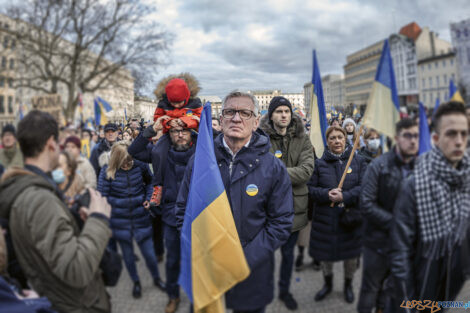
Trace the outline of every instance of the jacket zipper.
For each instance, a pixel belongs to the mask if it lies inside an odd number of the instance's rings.
[[[133,236],[133,221],[132,212],[132,208],[130,204],[130,196],[129,191],[131,187],[131,185],[129,175],[129,171],[126,171],[126,174],[128,186],[128,202],[130,214],[131,230],[131,239]]]

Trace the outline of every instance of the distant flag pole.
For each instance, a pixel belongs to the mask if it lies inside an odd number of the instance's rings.
[[[125,107],[124,110],[125,119],[126,123],[128,120],[127,115],[127,111]]]
[[[449,100],[451,101],[455,101],[459,102],[464,103],[464,101],[460,93],[460,92],[455,85],[453,80],[451,78],[449,85]]]
[[[396,82],[393,68],[393,64],[390,52],[388,40],[385,40],[379,64],[378,65],[375,80],[372,86],[372,90],[369,96],[366,110],[364,114],[364,125],[375,129],[391,138],[394,138],[395,132],[395,124],[400,120],[398,94],[397,93]]]
[[[424,106],[420,101],[419,104],[419,155],[420,155],[427,152],[432,148],[431,144],[431,140],[427,118],[426,113]]]
[[[436,98],[435,105],[433,111],[433,117],[436,112],[440,104],[440,99],[438,98]],[[423,104],[421,103],[420,103],[421,105]]]
[[[110,104],[101,98],[97,96],[94,100],[95,121],[96,125],[105,125],[108,121],[106,114],[108,112],[112,110],[112,108]]]
[[[313,55],[312,90],[312,94],[310,106],[310,110],[311,114],[310,118],[311,122],[310,139],[313,145],[318,156],[321,157],[325,149],[326,143],[326,139],[325,135],[328,125],[327,123],[325,106],[320,72],[315,50],[313,50]]]
[[[249,276],[250,271],[240,241],[219,169],[215,156],[211,120],[211,104],[204,106],[202,111],[196,148],[187,203],[181,235],[181,267],[179,283],[194,306],[194,313],[225,313],[224,294],[235,285]]]

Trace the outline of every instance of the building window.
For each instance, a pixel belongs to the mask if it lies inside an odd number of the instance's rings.
[[[14,69],[14,59],[10,59],[10,64],[9,68],[12,69]]]
[[[470,47],[467,47],[466,51],[467,49],[467,63],[470,64]]]
[[[0,95],[0,114],[4,114],[5,113],[4,102],[4,96],[2,95]]]
[[[436,87],[439,87],[440,85],[440,81],[439,76],[436,76]]]
[[[453,72],[451,75],[451,78],[455,85],[456,82],[455,81],[455,75]]]
[[[13,80],[14,79],[10,78],[8,80],[8,86],[9,88],[13,88]]]
[[[0,87],[4,87],[5,85],[5,77],[1,76],[0,79]]]
[[[433,95],[433,94],[434,93],[430,92],[430,99],[429,99],[432,106],[433,98],[434,100]]]
[[[432,77],[429,77],[429,87],[432,88]]]
[[[427,103],[426,102],[426,93],[423,92],[423,102]]]
[[[454,64],[454,59],[451,59],[450,61],[450,65],[453,66]]]
[[[447,86],[448,82],[447,78],[447,74],[445,74],[443,75],[444,85]]]
[[[9,39],[6,35],[4,38],[3,45],[4,49],[7,49],[8,47],[8,43]]]
[[[446,60],[443,60],[442,63],[443,67],[446,67]]]
[[[423,77],[422,82],[422,88],[425,88],[425,80]]]
[[[16,40],[13,39],[11,42],[11,50],[14,50],[16,47]]]
[[[435,64],[435,68],[438,68],[438,62],[436,60]]]
[[[10,96],[8,98],[8,113],[11,114],[13,113],[13,98],[14,97]]]
[[[6,57],[2,57],[2,66],[1,64],[2,69],[6,69],[7,65],[7,59]]]

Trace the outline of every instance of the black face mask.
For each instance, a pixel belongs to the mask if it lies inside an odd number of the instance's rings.
[[[354,133],[354,131],[350,132],[347,132],[348,135],[353,135]]]

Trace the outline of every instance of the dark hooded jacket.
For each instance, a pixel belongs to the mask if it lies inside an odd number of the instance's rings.
[[[285,137],[277,134],[267,114],[261,118],[259,128],[265,132],[269,136],[271,145],[270,152],[282,161],[285,165],[291,181],[294,200],[294,208],[295,214],[293,224],[292,232],[300,230],[306,226],[308,222],[308,192],[307,183],[312,175],[314,167],[314,157],[312,145],[301,120],[296,114],[293,114],[291,123],[288,128]]]
[[[106,220],[94,215],[90,215],[85,223],[84,228],[80,231],[72,215],[56,192],[56,188],[44,178],[29,171],[15,169],[5,173],[0,186],[0,218],[9,220],[9,226],[15,252],[19,262],[32,287],[42,296],[47,297],[58,312],[82,313],[87,312],[109,312],[111,308],[108,295],[101,277],[99,265],[111,234],[111,231]]]
[[[290,234],[294,214],[291,183],[284,165],[269,152],[270,145],[268,138],[257,133],[253,133],[249,146],[241,149],[233,158],[223,145],[223,135],[219,135],[214,141],[216,159],[231,207],[235,224],[244,253],[251,272],[247,279],[239,283],[226,293],[225,297],[227,307],[236,310],[254,310],[265,306],[272,301],[274,289],[274,251],[285,243]],[[177,227],[182,229],[194,158],[193,156],[188,164],[178,197],[176,209]],[[250,196],[247,191],[247,186],[257,185],[257,193]]]
[[[365,163],[361,157],[356,154],[352,160],[350,167],[350,171],[346,176],[342,189],[344,208],[337,204],[330,208],[331,202],[328,195],[330,190],[338,187],[352,149],[351,146],[347,146],[345,152],[340,156],[333,155],[329,150],[325,150],[322,158],[315,161],[315,168],[311,179],[308,184],[309,192],[316,204],[312,222],[309,252],[316,260],[333,262],[343,260],[359,257],[361,250],[361,243],[362,235],[361,226],[352,230],[346,229],[340,224],[340,218],[341,214],[345,208],[357,208],[359,205],[359,198],[362,178],[366,167]]]

